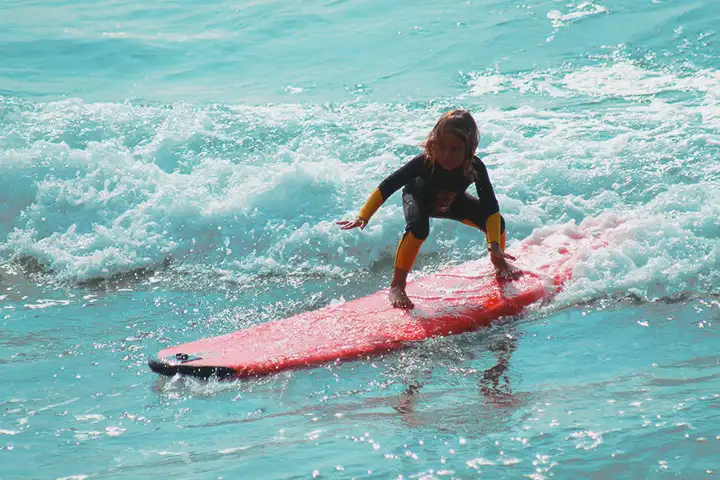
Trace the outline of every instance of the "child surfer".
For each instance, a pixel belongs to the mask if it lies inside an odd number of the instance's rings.
[[[449,218],[479,229],[486,234],[491,262],[500,278],[517,279],[522,273],[507,260],[510,256],[504,253],[506,237],[505,222],[499,211],[499,206],[485,165],[474,153],[478,145],[479,134],[476,122],[468,111],[452,110],[444,114],[435,125],[424,142],[424,151],[386,178],[371,194],[355,220],[337,222],[343,230],[365,227],[373,214],[394,192],[403,187],[402,197],[406,228],[397,248],[394,273],[389,292],[390,303],[397,308],[414,308],[413,304],[406,293],[406,280],[421,246],[429,234],[429,218]],[[478,197],[471,196],[465,192],[471,183],[475,183]]]

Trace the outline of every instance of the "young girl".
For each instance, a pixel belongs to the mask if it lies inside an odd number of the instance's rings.
[[[372,215],[395,192],[403,186],[402,199],[406,225],[405,232],[397,248],[394,273],[389,292],[390,303],[396,308],[414,308],[406,293],[406,278],[413,265],[421,245],[429,233],[429,217],[454,219],[481,230],[486,234],[492,263],[499,276],[506,278],[517,278],[522,273],[505,259],[511,257],[504,253],[506,236],[504,219],[499,212],[499,205],[494,193],[485,165],[474,153],[478,145],[479,134],[476,123],[469,112],[462,110],[454,110],[446,113],[441,117],[424,142],[424,152],[415,157],[380,183],[372,193],[355,220],[336,222],[345,230],[358,227],[364,229]],[[471,183],[475,183],[479,199],[469,195],[465,191]]]

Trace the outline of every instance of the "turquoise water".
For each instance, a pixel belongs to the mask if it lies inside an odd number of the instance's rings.
[[[720,358],[717,354],[720,301],[720,57],[717,44],[720,9],[710,0],[470,2],[223,2],[37,2],[5,1],[0,8],[0,394],[0,479],[19,478],[615,478],[714,477],[720,470]],[[471,109],[482,131],[481,143],[513,244],[539,230],[553,232],[579,225],[622,219],[622,231],[607,248],[587,254],[575,268],[574,281],[553,301],[485,330],[427,342],[381,357],[237,382],[158,378],[147,369],[147,359],[164,346],[224,333],[377,291],[389,283],[395,248],[404,224],[399,195],[381,208],[365,231],[340,232],[334,221],[353,216],[378,182],[409,158],[442,112],[455,106]],[[417,276],[485,255],[482,238],[463,225],[437,220],[417,262]]]

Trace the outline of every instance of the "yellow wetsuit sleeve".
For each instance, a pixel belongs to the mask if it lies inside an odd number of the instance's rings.
[[[499,212],[496,212],[488,217],[486,221],[486,226],[487,238],[489,243],[495,242],[500,243],[501,239],[501,216]]]
[[[372,193],[364,205],[359,212],[358,217],[368,222],[371,217],[385,201],[379,189],[377,187]]]

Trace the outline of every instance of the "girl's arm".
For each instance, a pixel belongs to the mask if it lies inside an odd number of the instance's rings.
[[[359,212],[358,218],[367,223],[371,217],[384,202],[394,193],[403,186],[407,184],[421,173],[425,162],[424,154],[419,154],[403,166],[382,181],[376,189],[371,194]]]
[[[501,219],[499,209],[499,205],[492,186],[486,166],[478,159],[476,168],[477,176],[475,183],[479,199],[492,213],[488,218],[485,226],[488,238],[490,244],[496,243],[498,248],[500,246],[501,228]]]

